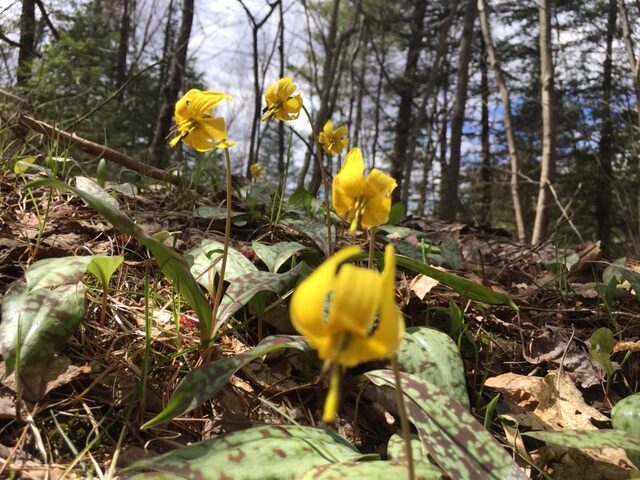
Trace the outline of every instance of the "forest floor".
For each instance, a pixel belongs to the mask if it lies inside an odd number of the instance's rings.
[[[141,431],[140,426],[161,412],[186,372],[207,360],[227,359],[250,350],[268,335],[295,334],[287,314],[291,286],[279,294],[269,293],[239,309],[222,325],[203,358],[196,315],[186,302],[176,299],[176,292],[146,248],[129,235],[122,233],[74,194],[46,187],[26,188],[24,184],[41,176],[32,170],[16,175],[8,165],[0,170],[0,302],[37,260],[78,255],[124,256],[124,261],[110,280],[106,310],[102,311],[103,288],[86,273],[87,300],[82,321],[49,363],[42,367],[40,385],[27,385],[17,400],[14,374],[0,383],[0,478],[110,478],[129,463],[188,444],[258,425],[292,423],[319,426],[327,382],[318,362],[297,362],[278,351],[241,367],[210,399],[158,427]],[[517,243],[504,231],[410,216],[378,231],[378,244],[393,242],[398,253],[424,260],[511,298],[518,308],[472,301],[450,287],[399,266],[395,294],[408,326],[432,326],[448,334],[457,332],[471,411],[531,478],[628,478],[632,466],[622,449],[577,449],[557,446],[519,434],[530,429],[548,431],[609,429],[612,404],[638,390],[640,375],[636,340],[640,338],[640,304],[629,279],[640,269],[634,261],[605,259],[594,242],[572,250],[555,241],[535,248]],[[224,193],[200,193],[160,183],[111,185],[109,189],[121,210],[147,233],[172,232],[164,242],[182,254],[201,245],[203,239],[224,239]],[[305,210],[316,229],[274,220],[269,196],[274,187],[238,180],[233,205],[232,247],[262,272],[267,268],[255,249],[255,242],[268,245],[294,241],[307,248],[293,253],[293,259],[317,263],[322,247],[323,217],[313,201],[294,208]],[[345,373],[345,386],[334,430],[364,453],[382,453],[390,436],[400,430],[392,408],[347,386],[363,370],[362,366]],[[608,382],[605,370],[590,352],[589,337],[602,326],[611,330],[615,341],[611,352],[604,353],[613,363],[615,374]],[[354,237],[340,233],[338,245],[353,243]],[[294,207],[284,203],[282,218]],[[365,247],[367,238],[355,237]],[[499,393],[499,403],[489,403]]]

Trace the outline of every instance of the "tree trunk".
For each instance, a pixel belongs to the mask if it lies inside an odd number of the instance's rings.
[[[35,57],[35,36],[36,32],[35,11],[35,0],[23,0],[20,18],[20,44],[18,52],[17,81],[17,85],[24,85],[30,76],[30,61]]]
[[[542,155],[537,204],[531,243],[535,245],[540,242],[545,234],[547,224],[546,213],[549,184],[552,179],[555,166],[555,125],[553,113],[554,109],[554,76],[551,46],[551,21],[550,0],[538,0],[539,24],[540,22],[539,36],[541,87],[542,137]]]
[[[510,162],[510,178],[511,196],[516,224],[517,234],[519,241],[525,243],[526,237],[523,215],[519,192],[519,166],[520,162],[515,140],[515,136],[512,126],[512,118],[510,98],[510,94],[503,76],[502,69],[497,59],[493,44],[489,20],[484,0],[478,0],[477,6],[478,8],[483,39],[487,52],[488,60],[492,67],[500,94],[504,112],[503,120]]]
[[[116,74],[115,78],[116,88],[120,87],[126,82],[127,68],[127,58],[129,45],[130,27],[131,16],[130,7],[130,0],[122,0],[122,12],[119,36],[119,44],[117,57]]]
[[[279,17],[279,41],[278,45],[279,63],[279,77],[281,78],[285,76],[285,63],[284,38],[284,31],[285,27],[284,20],[284,14],[283,1],[281,0],[278,3],[279,11],[278,9]],[[282,182],[286,185],[286,181],[283,177],[285,169],[285,129],[284,122],[278,122],[278,158],[277,169]]]
[[[481,38],[480,66],[481,80],[480,90],[481,96],[481,166],[480,170],[481,184],[481,217],[483,225],[491,225],[492,221],[492,168],[490,142],[490,134],[489,103],[490,99],[489,90],[487,60],[487,46],[482,35]]]
[[[400,96],[395,131],[394,149],[391,158],[391,176],[396,180],[398,187],[393,191],[392,198],[393,202],[401,201],[403,188],[405,163],[413,116],[413,103],[417,86],[416,77],[418,62],[423,45],[424,18],[425,18],[427,2],[423,0],[415,0],[414,5],[414,11],[411,16],[410,29],[404,73],[398,84]],[[406,178],[407,183],[411,180]]]
[[[597,237],[601,242],[601,249],[605,254],[610,253],[611,245],[611,210],[612,194],[611,190],[613,149],[613,124],[611,116],[612,78],[612,48],[614,36],[616,32],[617,13],[616,0],[609,0],[606,40],[605,58],[603,68],[601,123],[600,141],[599,141],[597,158],[600,171],[596,178],[595,205],[596,215]]]
[[[476,15],[476,0],[468,0],[465,12],[463,29],[460,48],[458,67],[457,83],[451,122],[450,156],[449,162],[443,169],[442,173],[440,201],[440,219],[452,221],[456,218],[459,207],[458,193],[461,159],[462,134],[467,96],[469,71],[469,65],[471,57],[471,46],[473,39],[473,28]]]
[[[167,81],[163,89],[161,107],[157,118],[152,141],[148,151],[152,162],[156,164],[160,162],[166,149],[166,138],[169,133],[171,126],[174,108],[176,102],[183,83],[189,40],[193,21],[194,5],[194,0],[183,0],[181,24]]]

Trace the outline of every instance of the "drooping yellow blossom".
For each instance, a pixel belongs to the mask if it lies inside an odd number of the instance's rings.
[[[292,322],[297,331],[306,336],[310,344],[317,350],[319,358],[333,365],[332,377],[326,402],[323,419],[328,422],[335,420],[339,381],[339,367],[351,367],[363,362],[389,358],[395,354],[404,333],[404,320],[395,300],[394,288],[395,282],[395,253],[392,245],[387,245],[385,252],[384,270],[380,272],[347,264],[340,266],[342,262],[362,251],[356,246],[346,247],[328,259],[298,286],[292,297],[290,311]]]
[[[263,166],[257,163],[253,163],[250,167],[250,173],[252,178],[257,179],[261,178],[264,174],[264,170]]]
[[[227,140],[227,132],[224,118],[214,116],[214,108],[224,99],[232,99],[229,95],[214,91],[203,91],[196,89],[191,89],[176,103],[175,110],[176,125],[172,133],[176,135],[170,140],[170,146],[174,147],[181,141],[190,145],[199,152],[203,152],[212,148],[227,148],[233,146],[234,142]]]
[[[272,117],[284,121],[297,119],[302,106],[301,92],[294,95],[297,86],[290,77],[283,77],[269,86],[265,94],[266,107],[263,110],[262,121],[265,121]]]
[[[356,147],[350,150],[340,171],[333,179],[332,200],[333,206],[339,216],[351,224],[350,230],[354,231],[360,227],[369,228],[383,224],[388,220],[391,204],[391,193],[398,185],[393,178],[374,168],[369,173],[365,178],[364,173],[364,161],[360,149]]]
[[[348,135],[348,130],[346,126],[340,126],[334,132],[332,120],[328,120],[323,127],[323,131],[319,133],[318,142],[322,145],[324,150],[331,155],[338,155],[347,147],[349,142]]]

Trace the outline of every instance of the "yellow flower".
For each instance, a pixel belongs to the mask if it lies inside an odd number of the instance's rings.
[[[346,126],[340,126],[334,132],[332,120],[328,120],[325,124],[322,131],[319,135],[318,141],[322,145],[324,150],[331,155],[338,155],[347,147],[349,142],[348,137],[348,131]]]
[[[319,358],[333,365],[332,380],[325,405],[324,420],[330,422],[335,419],[339,373],[339,366],[351,367],[363,362],[388,358],[395,354],[404,333],[404,321],[401,313],[395,302],[395,256],[393,246],[388,244],[385,250],[385,266],[382,272],[346,264],[340,267],[342,262],[362,251],[356,246],[346,247],[328,259],[298,286],[292,297],[290,311],[292,322],[297,331],[306,336],[310,344],[317,350]]]
[[[176,125],[172,133],[176,135],[170,141],[170,146],[175,147],[181,140],[190,145],[196,150],[202,152],[215,147],[220,148],[227,148],[233,146],[234,142],[227,140],[227,132],[224,118],[214,116],[214,107],[225,99],[232,99],[228,94],[212,91],[203,91],[196,89],[191,89],[176,103],[175,110]]]
[[[297,86],[290,77],[283,77],[268,87],[265,96],[266,106],[263,110],[262,122],[272,117],[284,121],[297,119],[302,105],[302,100],[300,92],[294,95]]]
[[[364,173],[364,161],[360,149],[356,147],[347,154],[343,167],[333,180],[332,199],[333,206],[339,216],[346,221],[351,223],[350,230],[354,231],[360,227],[369,228],[383,224],[388,220],[391,204],[391,193],[398,185],[393,178],[374,168],[369,173],[365,178]]]
[[[263,176],[264,172],[264,169],[261,164],[255,163],[250,166],[250,173],[252,178],[258,179]]]

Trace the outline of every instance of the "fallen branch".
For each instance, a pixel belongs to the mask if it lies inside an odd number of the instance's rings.
[[[182,186],[181,178],[172,175],[165,171],[138,161],[131,157],[118,151],[68,132],[61,130],[46,123],[25,115],[18,116],[18,123],[36,132],[45,134],[58,140],[67,142],[76,148],[87,153],[101,157],[113,162],[135,172],[155,179],[169,182],[176,185]]]

